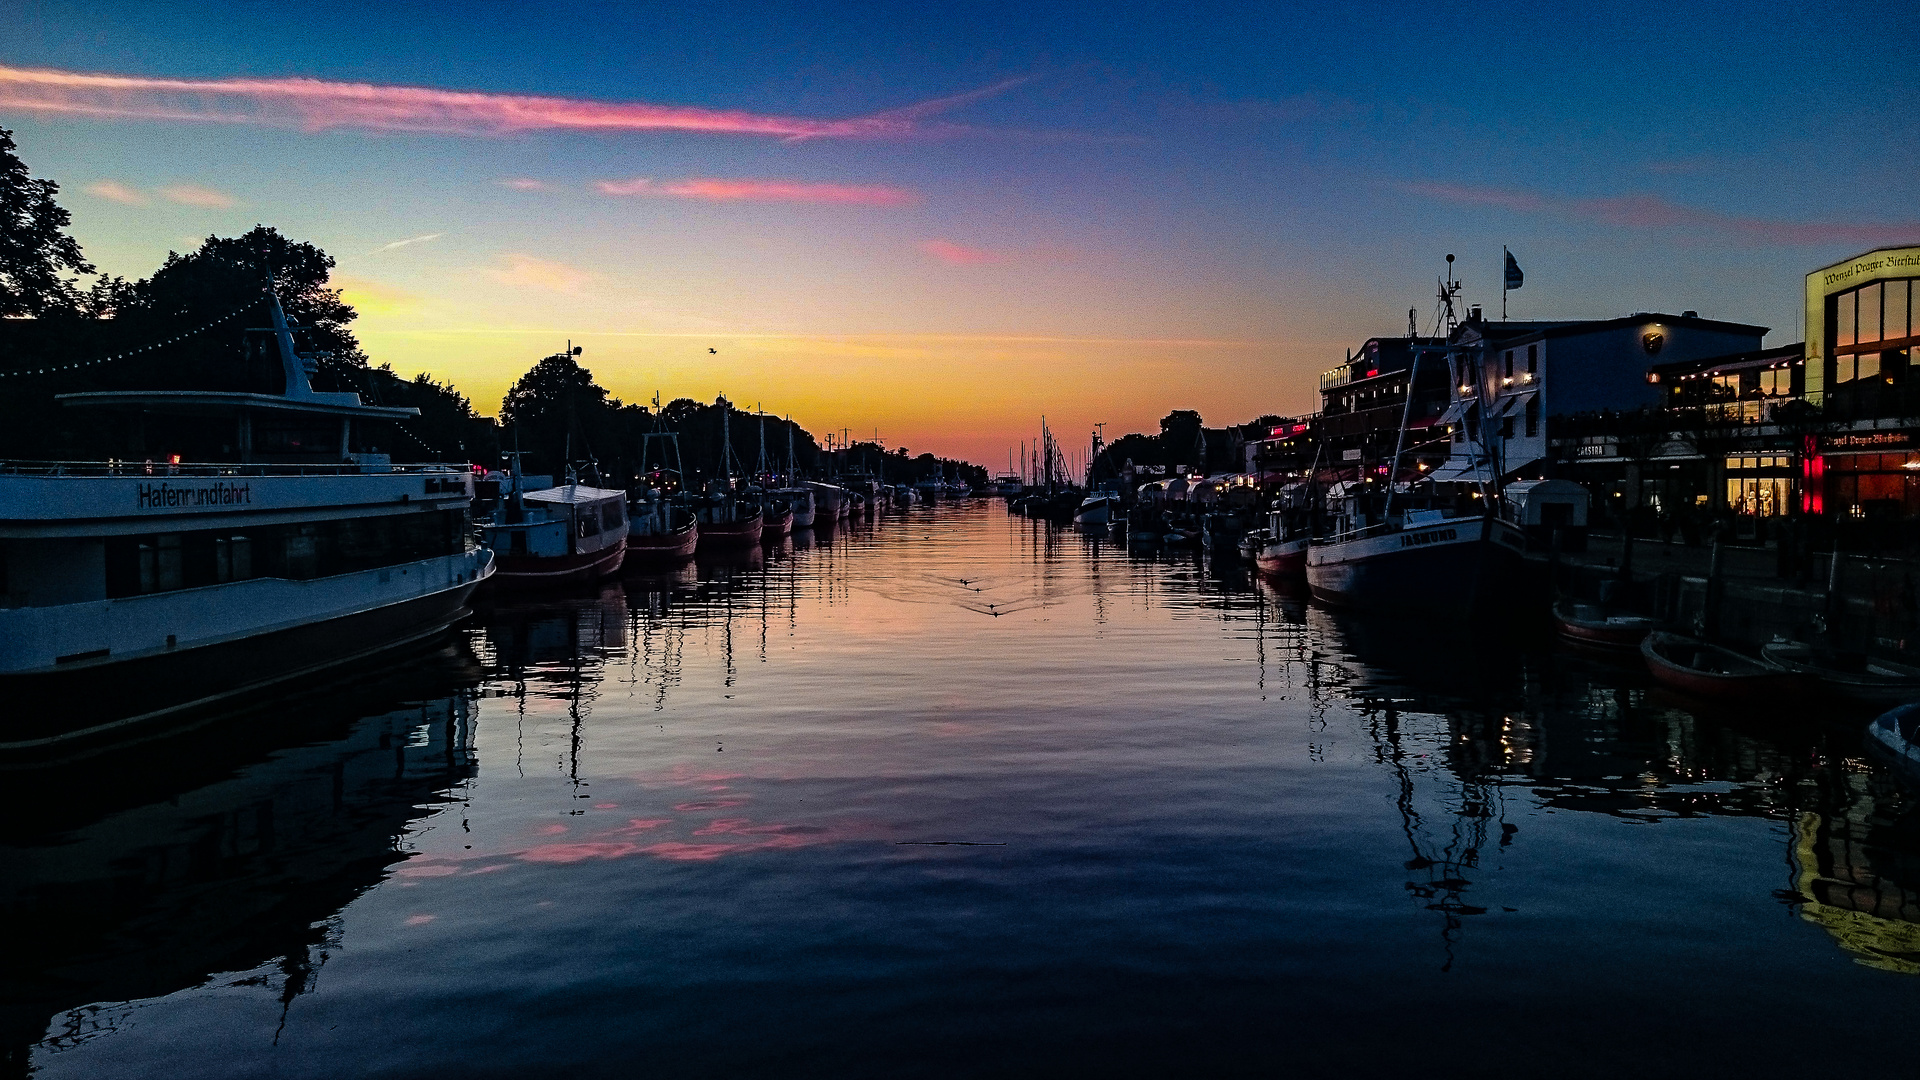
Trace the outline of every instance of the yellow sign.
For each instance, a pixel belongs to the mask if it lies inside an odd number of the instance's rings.
[[[1920,277],[1920,246],[1878,249],[1808,273],[1806,281],[1806,340],[1805,390],[1808,400],[1818,404],[1823,397],[1828,349],[1826,318],[1827,300],[1833,295],[1879,280]]]

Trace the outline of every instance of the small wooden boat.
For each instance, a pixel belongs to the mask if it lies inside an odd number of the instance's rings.
[[[1643,639],[1639,648],[1652,676],[1666,686],[1702,698],[1725,701],[1777,703],[1800,696],[1809,680],[1799,673],[1784,671],[1729,649],[1689,637],[1656,630]]]
[[[1821,689],[1851,701],[1870,704],[1891,704],[1920,701],[1920,668],[1857,654],[1824,654],[1809,644],[1789,641],[1773,641],[1762,647],[1762,660],[1777,669],[1797,673],[1817,681]]]
[[[1657,627],[1658,621],[1649,617],[1630,614],[1608,614],[1598,605],[1563,598],[1553,605],[1552,615],[1558,634],[1574,644],[1599,649],[1631,651],[1638,649],[1643,639]]]

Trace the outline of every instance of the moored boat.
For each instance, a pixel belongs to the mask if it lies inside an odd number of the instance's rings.
[[[1868,727],[1867,736],[1868,746],[1889,758],[1910,778],[1920,781],[1920,703],[1909,703],[1893,709],[1876,718]]]
[[[659,497],[658,491],[650,491],[647,498],[633,502],[629,508],[629,520],[625,567],[651,566],[689,559],[695,554],[699,532],[695,515],[685,506]]]
[[[792,487],[777,489],[771,493],[783,497],[787,502],[792,513],[790,531],[795,532],[813,527],[816,519],[816,509],[813,490],[805,487]]]
[[[1490,515],[1448,517],[1441,511],[1409,511],[1401,521],[1362,527],[1306,547],[1305,571],[1313,597],[1326,603],[1363,608],[1422,607],[1458,611],[1495,599],[1518,578],[1525,538],[1518,529]]]
[[[1920,668],[1891,661],[1857,654],[1823,653],[1809,644],[1784,640],[1771,642],[1762,647],[1762,661],[1780,670],[1797,673],[1816,681],[1820,688],[1847,700],[1867,704],[1890,704],[1920,701]]]
[[[491,587],[498,589],[563,587],[587,583],[617,572],[624,563],[628,530],[624,491],[573,483],[531,492],[514,491],[504,498],[494,521],[482,526],[483,543],[495,552],[499,566]]]
[[[1642,640],[1657,627],[1658,621],[1649,617],[1630,614],[1610,614],[1598,605],[1563,598],[1553,604],[1552,615],[1557,633],[1563,638],[1575,644],[1594,648],[1627,651],[1637,650]]]
[[[316,359],[296,351],[292,330],[269,284],[262,299],[272,320],[268,353],[278,352],[284,378],[280,393],[178,390],[61,394],[61,405],[127,414],[109,437],[127,441],[98,463],[0,463],[0,692],[9,707],[0,715],[0,752],[40,752],[219,703],[438,634],[464,615],[473,590],[495,572],[494,555],[467,542],[473,476],[466,465],[396,465],[366,444],[418,410],[362,405],[357,394],[314,391],[307,380]],[[167,450],[211,447],[206,464]],[[158,448],[158,461],[126,465],[125,455],[150,456]]]
[[[761,496],[760,503],[762,510],[762,526],[760,538],[763,543],[772,543],[784,538],[792,532],[794,521],[794,511],[791,503],[783,497],[769,493]]]
[[[1685,636],[1663,631],[1653,631],[1640,642],[1640,651],[1653,677],[1663,685],[1697,697],[1730,702],[1755,703],[1777,703],[1799,697],[1810,681],[1800,673],[1785,671],[1726,648]]]
[[[1276,537],[1262,529],[1259,540],[1253,547],[1253,560],[1260,571],[1277,576],[1299,577],[1305,574],[1309,540],[1306,536],[1288,537]]]
[[[724,495],[716,495],[702,500],[694,506],[699,525],[698,551],[742,548],[759,544],[763,526],[762,508],[758,504]]]

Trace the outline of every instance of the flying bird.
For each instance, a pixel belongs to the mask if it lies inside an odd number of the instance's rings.
[[[717,354],[717,349],[710,347],[708,351],[711,354]]]

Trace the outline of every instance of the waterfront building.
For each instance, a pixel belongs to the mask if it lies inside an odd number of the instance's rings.
[[[1323,479],[1356,479],[1382,474],[1395,452],[1404,420],[1408,433],[1403,449],[1402,468],[1422,472],[1448,457],[1444,433],[1434,431],[1448,405],[1450,382],[1443,339],[1416,337],[1371,337],[1342,364],[1320,375],[1321,412],[1315,425]],[[1410,385],[1413,396],[1412,408],[1407,407]],[[1413,382],[1417,357],[1419,361],[1417,383]]]
[[[1555,440],[1569,437],[1555,430],[1565,419],[1586,414],[1616,413],[1653,408],[1662,403],[1659,387],[1648,378],[1648,362],[1677,363],[1759,350],[1769,328],[1702,318],[1690,310],[1677,314],[1646,312],[1608,320],[1507,322],[1471,317],[1453,334],[1453,400],[1441,418],[1451,436],[1451,453],[1435,475],[1443,479],[1539,479],[1554,471],[1551,450]],[[1584,463],[1587,459],[1576,453],[1568,461]]]

